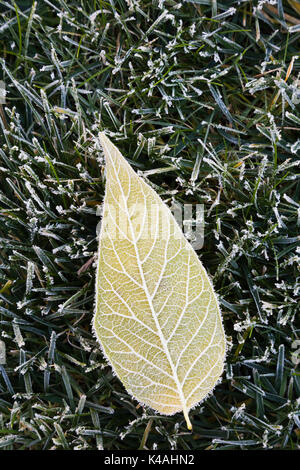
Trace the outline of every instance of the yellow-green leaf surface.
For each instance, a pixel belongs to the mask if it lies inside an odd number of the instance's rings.
[[[187,241],[169,209],[151,187],[137,175],[118,150],[104,133],[99,133],[106,160],[106,190],[100,235],[96,282],[96,308],[93,325],[96,336],[99,340],[106,357],[128,392],[140,402],[165,415],[183,411],[189,430],[192,427],[187,412],[204,398],[213,389],[223,370],[225,351],[225,339],[218,302],[211,283],[205,270],[192,247]]]

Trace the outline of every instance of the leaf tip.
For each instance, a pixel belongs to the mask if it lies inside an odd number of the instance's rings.
[[[120,156],[118,150],[110,140],[106,134],[104,133],[106,132],[101,131],[98,135],[99,141],[103,151],[106,163],[110,163],[116,159],[116,158],[120,159]]]
[[[103,147],[106,137],[107,138],[104,132],[102,131],[103,132],[99,132],[98,136],[102,147]]]

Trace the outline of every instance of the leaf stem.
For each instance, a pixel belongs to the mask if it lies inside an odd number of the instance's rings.
[[[185,418],[188,430],[190,430],[192,431],[192,428],[193,430],[191,422],[189,418],[188,411],[185,405],[183,406],[183,410],[184,418]]]

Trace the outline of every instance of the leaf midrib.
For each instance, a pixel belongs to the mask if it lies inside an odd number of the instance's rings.
[[[172,371],[174,382],[175,382],[185,418],[189,423],[188,412],[186,402],[181,385],[178,378],[176,371],[175,366],[173,362],[165,339],[160,327],[152,301],[147,285],[144,274],[139,254],[137,248],[133,229],[131,220],[128,212],[127,203],[123,189],[118,177],[113,159],[110,155],[107,148],[106,144],[104,142],[104,146],[106,150],[106,153],[110,159],[113,168],[116,176],[116,179],[120,188],[120,189],[124,204],[124,209],[128,218],[130,230],[137,261],[138,266],[144,289],[151,311],[158,333],[163,349],[166,355]],[[118,153],[118,149],[114,146],[115,151]],[[132,169],[129,167],[130,171]]]

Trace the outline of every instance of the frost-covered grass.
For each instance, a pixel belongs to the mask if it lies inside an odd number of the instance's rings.
[[[0,106],[1,145],[0,150],[0,339],[6,347],[6,359],[0,353],[0,449],[256,449],[271,448],[298,449],[300,429],[299,405],[300,380],[293,341],[299,339],[299,266],[300,186],[298,177],[300,141],[300,90],[299,69],[300,9],[297,1],[197,0],[192,1],[94,0],[46,0],[38,1],[1,1],[0,47],[2,75],[7,90],[6,103]],[[205,244],[199,255],[210,274],[219,295],[229,347],[223,381],[207,401],[191,412],[194,434],[188,433],[182,414],[164,418],[140,407],[129,397],[106,364],[91,331],[94,292],[97,210],[103,199],[104,171],[95,135],[105,129],[137,171],[157,170],[146,175],[165,201],[205,204]]]

